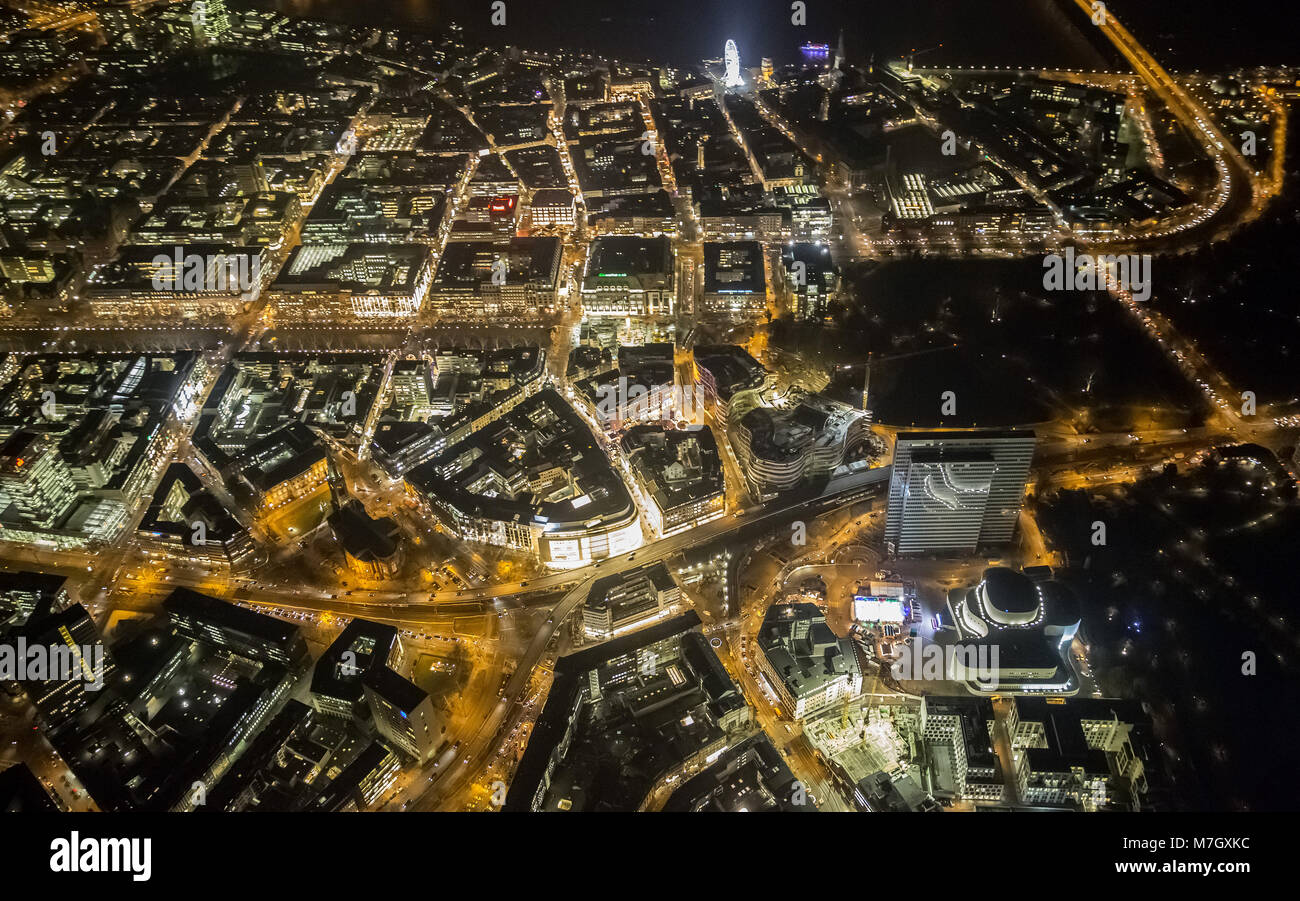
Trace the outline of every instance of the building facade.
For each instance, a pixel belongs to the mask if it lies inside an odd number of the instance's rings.
[[[885,540],[894,553],[907,554],[937,552],[972,553],[979,547],[1009,543],[1014,534],[1036,441],[1034,433],[1028,430],[946,430],[926,432],[902,432],[897,435],[888,503]]]

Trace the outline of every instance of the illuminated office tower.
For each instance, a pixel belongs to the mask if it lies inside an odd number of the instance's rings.
[[[1032,430],[946,430],[926,432],[901,432],[897,436],[888,503],[885,536],[886,544],[897,554],[939,552],[974,553],[977,548],[1009,542],[1014,533],[1036,440]]]
[[[932,715],[926,719],[922,738],[931,764],[931,792],[937,797],[963,797],[966,792],[967,760],[966,749],[960,717],[953,715]]]
[[[362,682],[364,696],[371,711],[376,729],[384,739],[423,765],[442,743],[446,725],[433,706],[429,694],[386,666],[369,671]]]
[[[195,0],[190,8],[196,41],[201,45],[213,44],[230,30],[229,14],[224,0]]]
[[[21,429],[0,446],[0,505],[13,507],[22,518],[41,528],[53,528],[73,503],[77,492],[71,473],[54,440],[49,436]]]
[[[48,655],[50,672],[27,672],[23,681],[24,688],[40,716],[43,726],[48,730],[58,730],[91,704],[115,671],[103,645],[99,632],[87,610],[79,603],[69,607],[29,622],[18,631],[29,648],[42,647]]]

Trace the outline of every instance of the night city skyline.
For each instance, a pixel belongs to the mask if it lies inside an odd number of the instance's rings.
[[[1291,348],[1300,345],[1292,267],[1300,217],[1292,103],[1300,94],[1299,15],[1263,2],[1169,6],[1136,0],[697,2],[652,4],[298,0],[0,0],[0,811],[50,814],[25,834],[37,872],[171,880],[212,819],[129,820],[123,814],[384,812],[358,847],[412,847],[417,813],[506,813],[482,840],[507,842],[514,813],[1016,813],[1003,840],[1045,857],[1080,841],[1092,873],[1252,874],[1269,862],[1252,817],[1297,810],[1300,643],[1290,564],[1300,540],[1300,389]],[[301,816],[263,839],[240,819],[241,845],[283,841],[309,854],[336,821]],[[1067,817],[1055,840],[1028,813],[1130,813],[1130,817]],[[958,843],[956,820],[930,818],[922,837]],[[872,844],[894,830],[856,818]]]

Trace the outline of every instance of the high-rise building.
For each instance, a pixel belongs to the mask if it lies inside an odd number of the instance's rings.
[[[230,30],[230,17],[224,0],[195,0],[190,8],[196,41],[202,45],[214,44],[219,38]]]
[[[49,436],[28,430],[19,430],[0,447],[0,503],[7,507],[11,505],[27,520],[43,528],[55,526],[76,498],[76,488],[69,468],[58,450],[58,442]]]
[[[931,715],[925,722],[923,737],[924,744],[931,769],[931,791],[938,797],[963,797],[966,790],[967,762],[966,747],[960,718],[955,715]]]
[[[422,689],[387,667],[369,670],[362,682],[363,692],[374,719],[375,728],[386,741],[421,763],[427,762],[442,743],[446,728],[442,718],[434,708],[430,696]]]
[[[115,672],[114,664],[102,642],[99,631],[87,610],[79,603],[29,622],[16,631],[17,640],[23,643],[21,653],[25,660],[24,670],[19,679],[40,716],[41,724],[47,733],[61,730],[95,702]]]
[[[1031,430],[945,430],[926,432],[902,432],[897,435],[884,538],[894,553],[905,554],[949,551],[970,554],[980,547],[1009,542],[1014,533],[1036,440]]]

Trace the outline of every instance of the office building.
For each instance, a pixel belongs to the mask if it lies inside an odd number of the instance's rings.
[[[1138,702],[1121,699],[1014,697],[1004,699],[998,712],[989,698],[926,697],[922,703],[921,736],[924,781],[932,796],[946,803],[961,802],[982,809],[1050,809],[1084,811],[1113,810],[1137,811],[1149,806],[1150,777],[1162,773],[1160,743],[1153,737],[1151,720]],[[993,743],[994,730],[1005,732],[1007,743]]]
[[[638,423],[670,420],[682,415],[682,394],[677,388],[673,346],[669,342],[619,347],[616,367],[577,382],[573,387],[575,396],[587,414],[605,431],[615,432]]]
[[[189,417],[206,368],[193,352],[161,354],[114,353],[37,355],[12,359],[0,397],[0,530],[8,541],[52,543],[62,548],[85,547],[89,542],[112,540],[125,527],[133,510],[150,496],[150,486],[161,470],[164,424],[167,416]]]
[[[622,450],[652,529],[661,536],[676,534],[721,516],[725,507],[724,476],[717,443],[711,428],[702,425],[671,429],[656,425],[639,425],[628,429],[622,440]]]
[[[793,312],[797,321],[820,322],[828,315],[830,302],[839,288],[839,272],[831,258],[829,247],[821,243],[799,242],[785,246],[782,251],[782,260],[786,286],[793,298]]]
[[[0,448],[0,505],[13,508],[17,514],[37,527],[52,528],[75,501],[77,489],[68,465],[58,450],[59,442],[51,435],[22,430],[13,434]]]
[[[194,471],[187,463],[173,463],[167,469],[137,530],[151,551],[177,560],[202,560],[212,566],[229,570],[245,568],[253,562],[256,548],[251,535],[215,495],[208,491]]]
[[[303,244],[294,249],[284,267],[267,291],[277,319],[284,321],[399,319],[410,318],[420,310],[433,277],[432,255],[429,246],[422,244],[339,243],[335,244]]]
[[[683,780],[708,769],[752,734],[752,715],[748,705],[699,628],[700,618],[692,611],[562,657],[557,661],[554,681],[508,792],[505,811],[633,811],[641,808],[650,793],[672,776]]]
[[[364,718],[369,714],[363,688],[363,681],[375,669],[401,667],[402,647],[397,628],[354,617],[316,662],[311,683],[311,706],[322,715],[345,719]]]
[[[283,667],[292,667],[302,662],[307,657],[307,648],[297,626],[279,619],[184,588],[176,588],[162,604],[173,627],[182,635],[192,640],[206,642],[242,656]]]
[[[559,284],[562,249],[558,237],[538,236],[491,240],[470,240],[449,242],[439,259],[436,274],[429,292],[429,308],[441,316],[476,319],[498,315],[525,317],[555,308]]]
[[[67,606],[70,600],[66,585],[67,577],[60,575],[26,571],[0,573],[0,634],[9,627],[21,625],[30,619],[44,617]]]
[[[896,439],[885,532],[886,544],[897,554],[944,552],[973,553],[977,548],[1009,543],[1014,534],[1035,445],[1034,432],[1027,430],[948,430],[924,432],[900,432]]]
[[[377,668],[368,671],[362,681],[363,692],[372,714],[377,731],[390,744],[421,764],[428,762],[442,742],[446,729],[443,719],[433,706],[430,696],[423,690],[388,667]]]
[[[862,673],[854,643],[849,638],[836,638],[823,615],[814,604],[798,603],[770,607],[759,630],[755,657],[761,676],[780,702],[783,712],[795,719],[810,717],[843,699],[859,695],[862,685]]]
[[[575,223],[575,199],[568,189],[544,188],[535,192],[531,201],[531,224],[534,229],[558,227],[571,228]]]
[[[603,640],[657,618],[681,599],[681,590],[663,562],[655,562],[597,580],[593,583],[583,610],[584,632],[589,639]]]
[[[675,310],[675,280],[674,257],[670,241],[666,236],[647,238],[607,236],[597,238],[592,247],[582,285],[583,308],[589,317],[637,317],[672,316]]]
[[[570,568],[636,550],[643,539],[637,508],[623,482],[580,415],[552,389],[547,388],[521,401],[505,414],[483,418],[481,425],[428,461],[408,471],[404,477],[410,495],[445,528],[463,538],[534,553],[542,564],[556,568]]]
[[[380,741],[373,741],[347,766],[304,805],[303,810],[323,813],[364,811],[374,805],[396,781],[402,769],[402,761],[396,752]]]
[[[230,15],[226,7],[225,0],[194,0],[191,6],[191,13],[196,43],[202,46],[218,43],[230,30]]]
[[[283,540],[306,534],[325,520],[329,513],[332,469],[326,449],[307,425],[295,420],[251,445],[236,461],[238,474],[254,492],[256,516],[273,536]]]
[[[769,738],[760,733],[729,749],[709,767],[677,788],[663,807],[668,812],[809,812],[817,810],[814,803],[796,779]]]
[[[25,646],[22,672],[14,672],[38,712],[43,728],[51,732],[59,732],[100,698],[116,670],[113,662],[88,611],[80,604],[74,604],[58,611],[31,618],[12,634],[12,640]]]
[[[732,242],[705,242],[704,249],[703,313],[741,317],[761,315],[767,308],[767,291],[763,247],[758,241],[736,241]]]

